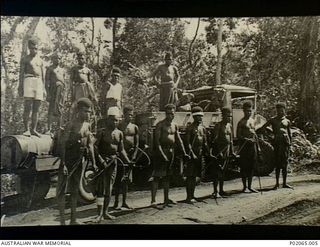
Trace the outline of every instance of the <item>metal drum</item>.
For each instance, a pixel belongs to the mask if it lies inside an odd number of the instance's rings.
[[[38,156],[50,156],[53,144],[53,138],[49,135],[41,135],[41,137],[32,136],[16,135],[12,135],[10,136],[6,136],[1,139],[1,169],[14,169],[18,167],[21,163],[25,161],[30,153],[34,154]]]

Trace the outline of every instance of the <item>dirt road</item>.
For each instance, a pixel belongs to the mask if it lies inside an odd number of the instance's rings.
[[[209,197],[212,192],[212,185],[208,183],[197,186],[195,196],[203,200],[192,205],[181,203],[185,198],[185,188],[174,188],[169,191],[172,199],[178,201],[178,204],[172,207],[162,209],[160,204],[158,209],[147,207],[150,203],[150,191],[142,191],[130,192],[128,196],[128,203],[136,209],[132,210],[112,210],[113,215],[118,216],[116,220],[112,221],[105,220],[100,224],[261,224],[284,225],[305,225],[320,226],[320,175],[301,175],[299,176],[289,176],[289,183],[294,186],[294,190],[290,189],[286,189],[272,190],[275,180],[274,176],[264,177],[261,180],[263,189],[262,193],[240,193],[241,185],[240,179],[225,182],[225,190],[229,193],[228,197],[215,200]],[[54,194],[54,190],[51,190],[48,195],[49,198],[38,207],[27,212],[8,215],[5,217],[3,226],[22,226],[55,225],[59,225],[57,206],[55,200],[51,198]],[[89,205],[79,206],[78,211],[79,222],[82,224],[95,224],[94,219],[96,212],[96,207],[94,203]],[[159,204],[163,199],[163,192],[159,189],[157,197]],[[253,183],[255,188],[259,188],[258,180],[256,177]],[[67,217],[71,216],[69,208],[67,211]]]

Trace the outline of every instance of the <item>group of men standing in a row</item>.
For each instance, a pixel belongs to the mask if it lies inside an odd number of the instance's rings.
[[[118,68],[113,68],[111,81],[106,83],[106,88],[103,92],[102,112],[105,117],[97,123],[98,129],[96,136],[92,134],[89,122],[95,106],[98,100],[92,83],[90,79],[90,70],[85,66],[83,54],[78,54],[78,65],[72,69],[71,75],[72,87],[72,119],[67,123],[62,135],[61,160],[57,193],[59,201],[61,224],[65,224],[65,194],[71,192],[71,224],[76,224],[76,210],[78,193],[83,161],[85,156],[91,161],[90,169],[95,170],[91,179],[94,189],[98,210],[98,221],[115,218],[108,211],[112,192],[112,188],[115,182],[115,207],[118,207],[119,192],[121,187],[123,195],[122,207],[129,208],[126,199],[132,168],[137,158],[139,150],[139,128],[132,122],[134,111],[133,106],[127,106],[122,109],[122,87],[119,82],[120,72]],[[240,166],[244,192],[257,192],[252,187],[253,172],[260,153],[252,112],[252,106],[250,102],[243,104],[244,118],[239,121],[237,128],[237,136],[240,141],[240,146],[237,156],[233,148],[233,135],[231,123],[232,115],[231,108],[222,108],[222,121],[217,123],[209,140],[205,128],[202,124],[203,112],[202,108],[198,106],[192,107],[193,122],[187,129],[186,139],[184,143],[180,136],[177,124],[173,121],[176,109],[175,105],[169,103],[176,102],[176,89],[180,78],[177,68],[172,65],[172,56],[168,53],[165,58],[165,63],[157,68],[153,76],[160,76],[160,109],[165,111],[166,117],[156,125],[155,134],[155,148],[153,155],[153,171],[149,180],[151,184],[151,205],[157,208],[156,197],[159,182],[161,178],[164,190],[164,207],[169,206],[176,203],[169,198],[170,179],[173,172],[177,150],[181,151],[185,159],[183,175],[186,181],[187,203],[193,203],[197,200],[194,195],[197,182],[201,180],[205,157],[210,160],[206,166],[208,171],[212,175],[214,188],[213,197],[226,196],[223,187],[224,174],[227,168],[231,156],[236,157],[240,154]],[[52,64],[44,75],[42,61],[37,55],[37,42],[30,38],[28,45],[30,52],[22,61],[19,94],[25,98],[25,110],[23,118],[26,131],[24,134],[40,136],[36,129],[40,104],[48,91],[49,108],[48,127],[50,131],[53,117],[58,117],[58,125],[62,124],[62,109],[66,87],[64,80],[64,71],[60,66],[58,54],[52,57]],[[276,158],[276,184],[275,188],[279,188],[279,180],[280,168],[283,173],[283,186],[288,187],[286,180],[289,148],[291,140],[290,122],[285,116],[285,104],[276,104],[277,116],[268,121],[261,129],[271,124],[275,136],[274,143]],[[29,117],[32,109],[32,124],[29,130]],[[122,111],[124,116],[120,122]]]

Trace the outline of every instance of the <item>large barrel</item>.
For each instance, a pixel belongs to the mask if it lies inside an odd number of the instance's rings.
[[[29,154],[32,153],[37,155],[37,157],[42,157],[50,155],[52,150],[53,144],[53,138],[49,135],[42,135],[39,137],[34,136],[14,135],[6,136],[1,139],[1,169],[14,169],[18,167],[21,163],[25,161]]]

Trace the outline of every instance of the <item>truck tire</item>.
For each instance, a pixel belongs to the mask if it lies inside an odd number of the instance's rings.
[[[254,175],[259,176],[268,176],[274,169],[274,151],[273,146],[269,143],[263,140],[259,139],[259,143],[261,151],[261,157],[258,161],[254,171]]]

